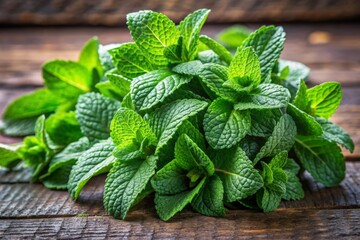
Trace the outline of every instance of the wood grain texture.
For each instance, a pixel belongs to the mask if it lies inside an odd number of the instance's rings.
[[[311,210],[307,209],[296,210],[280,209],[269,214],[257,213],[245,210],[239,211],[230,211],[226,218],[213,218],[187,212],[178,215],[168,222],[162,222],[153,214],[131,214],[126,222],[108,217],[78,217],[23,219],[0,219],[0,237],[15,239],[25,237],[29,238],[58,239],[247,239],[251,238],[274,239],[354,239],[360,237],[360,209]]]

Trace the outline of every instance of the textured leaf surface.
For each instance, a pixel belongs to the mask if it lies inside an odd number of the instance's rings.
[[[90,179],[95,176],[105,172],[109,171],[116,158],[112,156],[112,152],[114,149],[113,143],[109,140],[107,140],[96,144],[88,150],[83,153],[78,159],[76,164],[71,171],[68,184],[68,190],[71,197],[76,200],[80,194],[81,190]]]
[[[163,101],[166,97],[170,95],[181,86],[186,83],[190,82],[191,77],[183,75],[176,74],[166,69],[161,70],[157,70],[143,75],[133,79],[131,86],[131,97],[133,101],[135,108],[141,111],[149,109],[159,103]]]
[[[119,74],[127,78],[134,78],[151,71],[155,69],[155,68],[151,63],[144,55],[137,45],[133,43],[125,43],[116,48],[110,50],[109,52],[111,55],[116,68]]]
[[[254,90],[250,95],[245,97],[241,99],[239,103],[235,104],[235,109],[241,110],[248,109],[266,109],[279,108],[286,107],[289,101],[290,97],[289,91],[285,88],[279,85],[271,84],[260,84],[257,89]]]
[[[308,109],[308,102],[307,91],[307,87],[304,81],[300,81],[299,87],[297,91],[296,95],[293,101],[293,105],[300,109],[301,110],[306,112]]]
[[[316,118],[316,120],[321,126],[323,130],[323,134],[322,137],[327,140],[333,142],[337,143],[346,148],[351,152],[355,151],[354,150],[354,143],[348,133],[343,130],[342,128],[335,124],[329,121],[322,118]]]
[[[220,98],[214,101],[209,107],[205,115],[204,120],[204,124],[205,136],[211,147],[215,149],[219,149],[230,148],[236,144],[245,136],[249,129],[251,124],[251,121],[249,113],[245,111],[240,111],[233,109],[233,104]]]
[[[227,202],[231,202],[239,200],[250,196],[260,189],[264,185],[261,177],[257,170],[255,169],[243,150],[240,148],[234,148],[229,150],[223,150],[218,152],[213,160],[216,168],[215,170],[217,175],[221,178],[224,186],[224,200]]]
[[[302,63],[293,61],[285,60],[280,59],[278,63],[279,69],[281,72],[286,66],[289,70],[289,74],[288,75],[282,83],[282,85],[288,89],[290,91],[292,98],[294,98],[299,88],[300,82],[306,80],[310,74],[310,69]]]
[[[191,75],[195,76],[198,75],[198,71],[200,70],[203,65],[199,60],[194,60],[196,61],[184,62],[186,63],[181,63],[172,68],[172,72],[173,71],[179,74]]]
[[[171,20],[163,14],[155,12],[148,10],[132,13],[127,15],[127,24],[133,39],[141,50],[142,52],[146,53],[152,63],[156,65],[162,66],[167,64],[167,60],[164,54],[165,48],[172,45],[176,45],[179,37],[179,31]]]
[[[108,78],[110,83],[115,87],[117,92],[123,97],[130,92],[130,89],[131,79],[129,79],[119,74],[120,73],[116,70],[118,69],[114,69],[112,70],[111,70],[106,73],[106,77]]]
[[[163,106],[157,109],[149,115],[149,123],[159,140],[157,150],[158,151],[173,137],[175,133],[182,123],[190,117],[195,115],[199,112],[205,109],[208,103],[204,101],[193,99],[186,99],[182,100],[178,100]]]
[[[96,140],[100,140],[109,138],[110,134],[110,125],[111,121],[119,107],[120,107],[120,103],[114,100],[105,97],[98,93],[90,93],[80,96],[78,102],[76,106],[76,115],[82,132],[86,136],[92,141]]]
[[[318,124],[314,118],[305,112],[299,109],[295,106],[291,104],[288,104],[287,113],[292,117],[296,124],[298,133],[302,135],[311,135],[316,136],[321,135],[323,131],[321,126],[319,123]]]
[[[340,103],[342,98],[341,85],[336,82],[327,82],[322,84],[321,84],[307,90],[307,94],[310,106],[310,114],[314,116],[318,116],[327,119],[333,115],[338,107]]]
[[[206,179],[206,181],[198,194],[194,198],[191,204],[194,209],[200,213],[209,216],[225,216],[225,209],[223,201],[224,190],[223,185],[221,180],[218,176],[214,175]]]
[[[30,117],[32,118],[28,118],[19,120],[4,120],[3,125],[2,127],[1,125],[1,133],[2,133],[7,136],[26,136],[34,134],[34,129],[36,121],[38,117]]]
[[[118,160],[114,165],[109,174],[106,180],[104,194],[104,207],[108,213],[116,218],[120,218],[124,219],[126,216],[128,211],[133,204],[136,200],[139,195],[145,188],[151,177],[154,175],[156,166],[157,159],[155,156],[151,156],[144,160],[136,160],[123,162]]]
[[[259,137],[269,137],[272,133],[275,126],[277,122],[280,118],[282,114],[280,110],[278,109],[275,109],[271,110],[253,110],[250,112],[251,120],[251,127],[249,130],[248,135]]]
[[[295,123],[289,115],[285,113],[280,119],[274,128],[272,135],[269,137],[263,147],[262,147],[254,160],[254,165],[261,159],[265,157],[271,157],[277,154],[282,151],[289,151],[292,147],[294,145],[295,139],[297,132]]]
[[[345,175],[345,163],[344,158],[339,147],[334,143],[328,141],[319,137],[313,137],[297,136],[296,143],[294,147],[296,154],[304,168],[308,171],[315,180],[327,186],[336,186],[344,179]]]
[[[155,197],[156,210],[160,218],[165,221],[169,220],[172,217],[178,212],[182,210],[186,205],[190,203],[199,192],[202,187],[203,187],[205,181],[205,177],[195,188],[189,191],[185,191],[177,194],[175,195],[164,195],[156,194]]]
[[[258,57],[260,62],[261,70],[262,81],[269,81],[267,80],[270,76],[270,74],[283,49],[285,40],[285,33],[282,27],[267,26],[263,26],[254,32],[250,34],[248,38],[243,41],[242,47],[253,47]]]
[[[201,35],[199,40],[207,46],[219,56],[219,58],[228,64],[231,62],[233,57],[232,56],[230,52],[223,46],[217,42],[213,39],[205,35]]]

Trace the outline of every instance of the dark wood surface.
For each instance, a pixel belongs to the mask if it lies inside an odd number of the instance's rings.
[[[241,238],[245,239],[252,238],[299,238],[303,239],[314,238],[355,239],[360,237],[360,72],[360,24],[321,24],[305,25],[284,25],[288,34],[286,46],[282,57],[287,59],[301,61],[313,68],[309,83],[311,85],[326,81],[340,81],[343,87],[343,100],[332,120],[348,131],[354,140],[356,145],[354,155],[344,150],[347,161],[347,174],[345,180],[338,187],[327,188],[313,181],[309,175],[305,174],[302,180],[305,192],[305,198],[298,201],[284,201],[277,211],[267,214],[252,210],[230,210],[225,218],[214,218],[202,216],[188,209],[179,214],[166,224],[157,218],[151,196],[130,212],[127,221],[116,220],[108,216],[102,206],[102,195],[105,176],[99,176],[92,180],[85,188],[77,202],[72,201],[66,192],[48,190],[40,184],[29,184],[30,171],[26,169],[10,172],[0,169],[0,239],[12,239],[35,238],[50,239],[54,238],[65,239],[85,238],[90,239],[121,238],[141,239],[162,238],[170,239],[175,238],[226,239]],[[132,40],[126,29],[108,28],[2,28],[0,32],[0,111],[3,111],[5,104],[20,95],[41,86],[41,63],[55,58],[68,59],[76,59],[82,44],[93,35],[97,35],[103,43],[123,42]],[[205,28],[204,32],[213,36],[223,27],[211,26]],[[0,143],[13,143],[21,140],[0,136]]]

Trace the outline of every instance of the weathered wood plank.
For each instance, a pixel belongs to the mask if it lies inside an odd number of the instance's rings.
[[[40,184],[12,184],[8,184],[2,181],[0,185],[0,218],[29,217],[27,218],[46,216],[72,216],[80,214],[97,215],[105,215],[102,205],[102,198],[105,176],[103,175],[94,179],[86,186],[77,203],[70,199],[66,191],[52,191],[45,188]],[[305,198],[298,201],[284,201],[279,208],[298,209],[322,209],[345,208],[360,208],[360,162],[347,162],[347,174],[346,178],[338,187],[326,188],[319,184],[314,182],[311,177],[307,174],[303,177],[303,185],[305,192]],[[155,210],[152,201],[152,197],[149,197],[130,212],[130,217],[136,215],[155,215]],[[1,171],[0,178],[2,178]]]
[[[227,239],[247,239],[251,238],[272,239],[325,239],[329,238],[336,239],[354,239],[360,237],[360,209],[309,210],[281,209],[277,211],[267,214],[244,210],[240,211],[230,211],[226,218],[214,218],[202,216],[188,212],[181,213],[168,222],[163,222],[154,215],[132,214],[127,221],[117,220],[110,217],[76,217],[54,218],[24,219],[0,219],[0,237],[15,239],[21,238],[70,239],[106,239],[110,238],[143,239]]]

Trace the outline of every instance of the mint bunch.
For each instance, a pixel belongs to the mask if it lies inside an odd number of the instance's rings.
[[[282,200],[296,200],[304,197],[300,176],[304,170],[309,172],[314,179],[327,187],[338,185],[345,177],[345,163],[339,144],[353,152],[354,145],[349,135],[338,126],[328,120],[339,106],[342,96],[340,84],[331,81],[308,89],[305,82],[310,70],[301,63],[279,59],[285,43],[285,33],[282,27],[264,26],[253,32],[241,27],[232,27],[218,36],[222,43],[199,33],[210,11],[205,8],[191,13],[178,26],[163,14],[150,11],[141,11],[127,15],[127,23],[134,42],[102,46],[95,37],[85,45],[77,62],[57,60],[46,63],[42,68],[45,87],[13,101],[4,112],[4,133],[8,135],[36,135],[26,137],[23,143],[13,146],[0,145],[1,160],[0,167],[13,168],[22,162],[33,169],[32,181],[40,181],[50,189],[67,189],[74,201],[78,198],[84,185],[94,176],[107,173],[104,194],[104,205],[107,212],[116,218],[125,218],[129,210],[144,198],[154,192],[155,206],[160,218],[166,221],[188,205],[201,214],[212,216],[224,216],[227,208],[241,205],[252,208],[258,208],[266,212],[275,210]]]

